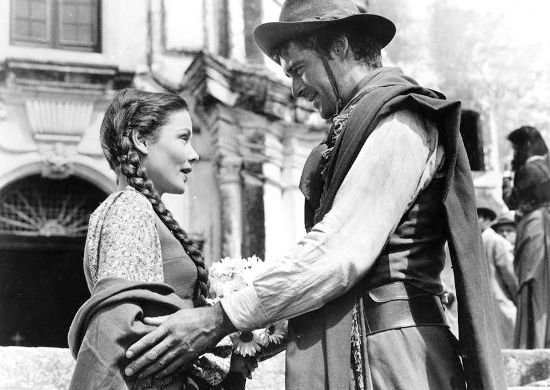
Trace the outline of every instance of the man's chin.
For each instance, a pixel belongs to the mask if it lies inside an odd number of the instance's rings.
[[[321,118],[325,119],[329,119],[333,117],[334,115],[334,111],[332,110],[325,110],[322,106],[320,107],[314,107],[319,111]]]

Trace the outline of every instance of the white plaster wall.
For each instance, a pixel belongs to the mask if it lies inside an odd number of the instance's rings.
[[[286,235],[286,241],[291,245],[296,243],[305,235],[304,220],[304,197],[299,188],[299,184],[304,163],[311,149],[299,145],[295,139],[290,139],[285,144],[285,159],[282,174],[282,179],[284,186],[282,196],[283,208],[288,227],[285,231]]]
[[[162,0],[151,0],[151,9],[153,26],[152,31],[152,62],[151,67],[154,74],[168,84],[176,88],[182,80],[184,72],[190,64],[194,56],[191,51],[199,51],[205,47],[206,37],[204,18],[204,5],[202,0],[185,1],[177,0],[168,0],[164,2],[165,25],[162,24]],[[164,44],[162,39],[163,33],[165,38]]]
[[[269,160],[263,164],[263,173],[265,177],[263,201],[264,199],[265,237],[265,254],[266,260],[274,259],[284,254],[290,245],[286,232],[292,228],[286,218],[285,204],[283,202],[283,185],[282,178],[283,146],[275,135],[268,133],[265,139],[266,158]]]
[[[281,8],[278,1],[270,0],[263,0],[263,22],[273,22],[278,21],[279,16]],[[280,66],[266,56],[265,60],[266,68],[277,76],[282,79],[286,78]]]
[[[119,66],[121,70],[134,71],[137,64],[145,64],[146,40],[146,0],[128,0],[102,1],[101,33],[102,41],[101,53],[91,53],[75,51],[10,45],[10,0],[0,0],[0,61],[10,58],[21,58],[45,61],[65,62],[91,64],[103,64]]]
[[[230,23],[229,27],[230,41],[230,58],[243,62],[246,58],[245,47],[244,26],[243,3],[244,0],[232,0],[228,2]]]

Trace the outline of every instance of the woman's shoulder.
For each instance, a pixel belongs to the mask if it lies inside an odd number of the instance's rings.
[[[87,241],[87,262],[94,284],[98,277],[107,275],[122,277],[131,280],[156,281],[162,281],[162,264],[159,237],[156,228],[153,208],[149,201],[142,195],[132,189],[125,189],[111,194],[94,212],[90,218]]]
[[[144,214],[152,215],[154,212],[151,204],[147,199],[147,198],[135,190],[131,187],[128,187],[121,190],[119,190],[109,195],[98,207],[92,214],[92,217],[98,217],[102,216],[105,218],[109,215],[125,214],[129,213],[134,214]]]

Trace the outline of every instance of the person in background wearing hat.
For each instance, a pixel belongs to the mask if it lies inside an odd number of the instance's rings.
[[[460,102],[447,102],[442,94],[422,87],[398,69],[381,67],[381,50],[395,35],[395,24],[381,16],[359,12],[353,0],[285,0],[278,22],[262,24],[255,29],[255,41],[264,53],[280,64],[292,83],[292,94],[309,100],[325,119],[331,118],[333,124],[325,140],[312,151],[304,167],[300,187],[306,198],[305,223],[308,234],[282,258],[267,263],[252,284],[212,307],[198,309],[193,313],[181,311],[171,316],[146,320],[158,327],[127,350],[127,357],[134,360],[127,366],[126,374],[168,374],[231,331],[257,328],[281,319],[290,319],[286,369],[286,389],[466,389],[504,389],[504,384],[487,265],[480,261],[482,254],[470,168],[459,132]],[[445,260],[443,246],[448,240],[457,288],[460,334],[465,335],[457,345],[447,326],[440,298],[443,291],[440,276]]]
[[[496,232],[508,241],[511,245],[512,253],[515,245],[516,239],[516,235],[517,231],[515,218],[513,212],[508,211],[501,214],[491,226]]]
[[[491,278],[491,287],[497,311],[500,344],[501,348],[513,348],[513,341],[515,324],[517,311],[515,303],[518,288],[518,284],[513,267],[513,255],[511,251],[511,244],[501,236],[496,233],[491,226],[497,215],[493,208],[489,205],[479,202],[477,209],[479,227],[482,234],[482,238],[485,254],[485,259],[488,261]]]
[[[519,218],[515,251],[515,270],[519,281],[518,308],[515,337],[515,348],[550,348],[550,246],[549,242],[550,228],[550,166],[548,158],[548,149],[539,131],[533,127],[523,126],[511,132],[508,137],[514,148],[513,170],[515,174],[513,187],[505,198],[510,208],[515,208]]]

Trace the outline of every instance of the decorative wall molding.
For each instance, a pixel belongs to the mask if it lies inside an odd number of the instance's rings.
[[[299,122],[304,123],[314,112],[313,108],[302,99],[295,99],[291,97],[289,83],[285,80],[278,79],[266,70],[265,66],[257,65],[243,64],[201,51],[195,58],[186,72],[180,87],[200,102],[207,103],[213,98],[229,107],[240,107],[250,111],[291,122]]]
[[[8,115],[7,112],[6,106],[2,100],[0,98],[0,122],[2,122],[6,120]]]
[[[12,89],[27,88],[44,90],[53,89],[74,89],[79,90],[81,94],[88,93],[102,94],[108,91],[127,87],[131,85],[135,73],[120,71],[116,65],[78,64],[63,62],[41,61],[28,59],[12,58],[7,58],[0,69],[0,80],[5,79],[7,86]]]
[[[94,106],[93,102],[79,101],[58,101],[32,98],[25,101],[25,106],[29,122],[34,138],[38,141],[53,141],[76,142],[80,141],[85,131],[91,123]]]

